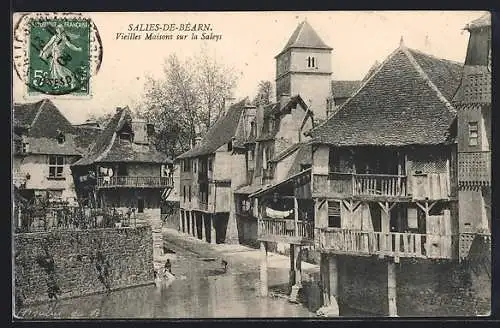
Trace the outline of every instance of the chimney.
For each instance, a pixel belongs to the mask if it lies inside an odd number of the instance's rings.
[[[233,97],[226,97],[224,100],[224,114],[226,114],[231,106],[235,103],[235,98]]]
[[[286,94],[281,94],[280,97],[279,101],[280,103],[280,108],[282,108],[287,104],[290,99],[290,95]]]

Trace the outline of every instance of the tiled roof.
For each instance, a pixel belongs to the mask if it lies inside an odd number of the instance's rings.
[[[73,166],[80,166],[89,165],[93,163],[106,162],[133,162],[156,163],[166,163],[171,161],[165,154],[156,150],[153,145],[143,146],[145,145],[137,145],[132,142],[120,143],[117,133],[122,129],[126,123],[130,123],[132,118],[128,108],[120,108],[116,113],[97,138],[83,158],[76,162]]]
[[[44,101],[42,100],[34,103],[14,104],[14,126],[30,128],[33,123],[37,113],[38,113]]]
[[[247,185],[240,187],[234,191],[234,193],[239,194],[251,194],[256,192],[260,190],[266,186],[264,185]]]
[[[348,98],[360,87],[361,83],[361,81],[356,81],[338,80],[340,81],[333,80],[331,84],[332,86],[332,91],[334,98]]]
[[[297,143],[290,146],[274,156],[274,157],[269,160],[269,162],[278,162],[282,160],[290,155],[298,149],[301,145],[300,143]]]
[[[81,153],[75,143],[75,135],[66,134],[64,143],[59,144],[56,139],[41,137],[36,138],[30,137],[26,137],[29,144],[29,153],[38,154],[44,154],[81,156]]]
[[[80,126],[75,126],[76,135],[75,140],[76,146],[83,152],[81,153],[86,153],[89,148],[95,141],[102,132],[102,129],[92,127]]]
[[[226,114],[220,117],[209,130],[201,142],[193,148],[178,156],[178,159],[206,155],[214,152],[221,146],[230,142],[235,135],[244,109],[248,99],[245,99],[233,105],[228,109]]]
[[[454,95],[459,87],[463,71],[463,65],[453,61],[438,58],[413,49],[407,49],[432,82],[439,90],[448,101],[452,101]]]
[[[302,171],[302,165],[312,165],[312,146],[311,144],[307,144],[301,143],[303,144],[299,144],[298,152],[294,159],[294,160],[288,172],[287,177],[290,177],[295,175]]]
[[[491,26],[491,18],[490,13],[486,13],[486,14],[475,20],[466,25],[465,29],[470,30],[488,26]]]
[[[323,41],[312,27],[307,21],[302,21],[297,27],[286,44],[281,53],[291,48],[306,48],[323,49],[332,50],[332,48],[327,45]]]
[[[452,92],[459,85],[461,66],[455,63],[439,59],[405,47],[401,45],[383,62],[379,68],[349,100],[340,108],[338,112],[324,123],[311,131],[314,143],[325,143],[339,146],[372,145],[399,146],[417,144],[439,144],[447,142],[449,137],[449,128],[455,116],[456,112],[450,103]]]
[[[48,98],[37,102],[20,104],[14,104],[14,129],[21,130],[26,139],[29,144],[29,153],[38,154],[79,155],[82,153],[75,140],[77,131],[53,103]],[[59,143],[57,139],[60,131],[64,134],[65,138],[64,143]]]

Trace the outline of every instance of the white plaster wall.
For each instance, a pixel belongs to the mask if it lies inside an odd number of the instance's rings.
[[[325,145],[319,145],[315,151],[313,153],[313,163],[312,168],[313,174],[328,174],[329,168],[329,147]]]
[[[62,196],[64,198],[76,198],[74,183],[71,172],[70,165],[79,158],[75,156],[65,156],[65,164],[63,170],[63,175],[64,179],[58,180],[48,179],[49,174],[48,155],[34,154],[23,157],[25,158],[17,161],[17,165],[19,165],[19,174],[22,176],[26,176],[29,172],[30,178],[26,183],[26,189],[39,189],[41,190],[54,189],[63,189]]]
[[[299,94],[306,104],[314,114],[315,119],[320,120],[326,119],[327,99],[331,94],[331,75],[318,75],[294,73],[291,78],[291,95],[295,95]]]

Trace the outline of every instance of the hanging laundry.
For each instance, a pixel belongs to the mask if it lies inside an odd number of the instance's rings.
[[[271,218],[283,218],[287,217],[293,213],[293,210],[284,211],[280,211],[274,210],[268,207],[266,207],[266,215]]]

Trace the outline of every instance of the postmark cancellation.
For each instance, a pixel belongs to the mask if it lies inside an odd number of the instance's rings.
[[[14,29],[14,64],[17,75],[25,83],[25,97],[50,96],[61,98],[84,98],[92,96],[92,77],[98,72],[102,58],[102,46],[97,28],[91,19],[82,14],[62,13],[38,13],[21,15]]]

